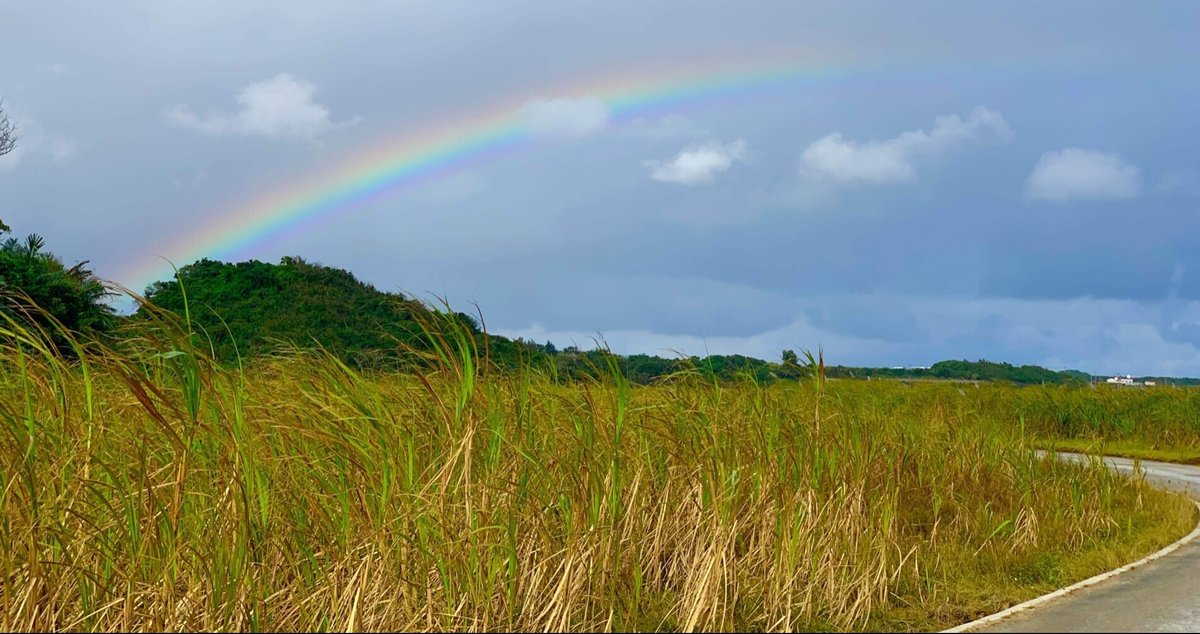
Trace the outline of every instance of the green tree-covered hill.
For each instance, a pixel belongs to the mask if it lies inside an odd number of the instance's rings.
[[[157,282],[147,289],[146,298],[157,306],[184,315],[186,307],[193,325],[210,337],[218,356],[224,360],[261,354],[286,341],[306,347],[315,343],[348,360],[362,363],[385,359],[398,349],[416,344],[422,337],[418,317],[428,311],[425,305],[397,293],[384,292],[355,278],[349,271],[311,263],[296,257],[284,257],[278,265],[255,260],[233,264],[205,259],[180,268],[176,280]],[[472,332],[479,332],[475,323],[466,314],[458,317]]]
[[[316,343],[351,362],[366,365],[385,363],[403,349],[420,346],[423,339],[421,322],[431,308],[398,293],[384,292],[355,278],[350,272],[309,262],[297,257],[286,257],[278,265],[256,261],[228,263],[205,259],[179,269],[177,280],[158,282],[147,289],[147,298],[156,305],[182,315],[185,311],[185,293],[192,323],[209,336],[219,356],[228,360],[265,353],[284,341],[306,346]],[[639,354],[616,358],[623,375],[642,384],[682,371],[697,372],[722,380],[749,376],[761,381],[798,378],[804,375],[794,352],[785,350],[779,363],[738,355],[716,355],[678,359]],[[828,368],[829,378],[880,378],[1008,381],[1019,384],[1064,383],[1080,381],[1068,372],[1056,372],[1037,366],[965,360],[939,362],[928,368],[856,368],[837,366]],[[573,347],[558,351],[554,346],[483,334],[472,317],[459,313],[454,316],[489,353],[490,360],[500,366],[515,367],[521,360],[539,365],[553,364],[562,378],[593,376],[608,372],[607,353],[599,350],[582,351]]]

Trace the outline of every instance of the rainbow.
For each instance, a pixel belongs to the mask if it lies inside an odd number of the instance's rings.
[[[609,108],[610,123],[616,125],[672,111],[686,105],[793,86],[805,80],[814,80],[844,72],[842,67],[826,62],[785,63],[706,67],[618,74],[503,102],[412,133],[403,132],[316,175],[309,175],[226,212],[218,213],[203,226],[129,263],[116,278],[138,292],[153,281],[171,277],[171,262],[183,264],[205,257],[226,258],[258,243],[298,227],[311,220],[459,171],[473,164],[546,143],[546,139],[530,133],[518,110],[533,98],[596,96]]]

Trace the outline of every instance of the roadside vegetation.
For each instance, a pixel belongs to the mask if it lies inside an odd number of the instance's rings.
[[[1196,523],[1191,503],[1103,469],[1037,457],[1012,405],[1028,388],[886,381],[825,381],[818,358],[797,381],[718,381],[701,371],[685,371],[651,386],[631,385],[612,356],[590,378],[563,383],[547,368],[497,366],[462,319],[430,309],[418,321],[426,345],[407,349],[409,371],[357,369],[327,350],[290,348],[231,364],[215,360],[209,340],[183,317],[148,307],[138,323],[108,339],[85,339],[0,312],[0,478],[0,628],[11,630],[638,629],[642,630],[929,629],[958,623],[1139,557],[1178,537]],[[1093,390],[1062,391],[1066,404],[1086,403]],[[1043,401],[1020,401],[1030,412]]]
[[[1005,400],[1016,416],[1022,418],[1040,446],[1049,448],[1200,465],[1200,388],[1159,386],[1147,388],[1111,386],[1101,384],[1090,388],[1030,387],[1006,396],[996,396],[997,401]]]

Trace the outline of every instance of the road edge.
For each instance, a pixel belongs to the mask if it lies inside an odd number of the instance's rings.
[[[1158,551],[1138,560],[1110,571],[1099,574],[1071,585],[1012,606],[999,612],[941,631],[945,633],[964,632],[999,622],[1016,614],[1044,604],[1082,589],[1102,582],[1168,555],[1200,537],[1200,517],[1196,526],[1189,534]],[[1193,503],[1200,509],[1200,500],[1192,499]]]

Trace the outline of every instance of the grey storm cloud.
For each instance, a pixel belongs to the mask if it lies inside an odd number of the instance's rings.
[[[20,151],[0,160],[0,217],[18,233],[38,232],[69,263],[88,259],[99,274],[119,278],[135,262],[170,256],[187,234],[226,221],[235,210],[259,210],[314,183],[333,182],[312,200],[396,158],[389,149],[461,157],[367,196],[352,196],[231,250],[226,257],[273,260],[292,253],[351,270],[380,288],[447,297],[459,307],[478,301],[492,330],[535,338],[586,343],[599,332],[622,352],[733,352],[775,358],[781,349],[825,348],[832,362],[913,366],[949,357],[988,358],[1097,371],[1200,375],[1200,256],[1192,239],[1200,230],[1200,161],[1196,157],[1199,47],[1193,34],[1200,6],[1177,4],[1131,12],[1121,3],[1070,4],[857,6],[834,2],[693,3],[674,0],[641,6],[634,21],[625,5],[592,1],[565,5],[525,0],[493,5],[462,1],[393,3],[369,7],[304,0],[269,6],[222,0],[199,7],[118,0],[104,3],[13,3],[0,22],[0,96],[25,127]],[[520,147],[471,145],[477,113],[501,112],[531,135]],[[741,68],[759,78],[785,66],[806,69],[791,83],[726,82],[717,69]],[[459,145],[412,146],[436,131]]]

